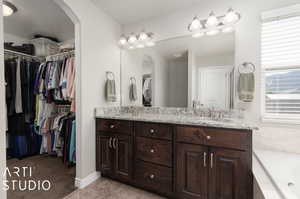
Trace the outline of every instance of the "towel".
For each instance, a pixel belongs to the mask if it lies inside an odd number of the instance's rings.
[[[239,98],[241,101],[248,102],[252,102],[254,94],[255,82],[254,73],[243,73],[239,75],[238,90]]]
[[[113,80],[107,79],[106,84],[106,100],[109,102],[115,102],[116,100],[116,93],[115,80]]]
[[[152,96],[152,78],[148,78],[146,79],[145,79],[143,87],[143,95],[144,97],[147,102],[151,102]]]
[[[135,83],[131,83],[129,93],[129,99],[132,101],[136,101],[137,99],[137,88]]]

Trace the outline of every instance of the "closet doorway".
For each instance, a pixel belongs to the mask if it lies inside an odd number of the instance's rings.
[[[76,162],[76,114],[77,110],[75,97],[76,93],[75,81],[76,77],[75,56],[75,29],[72,21],[61,7],[63,3],[59,1],[47,0],[10,0],[3,3],[9,6],[13,5],[13,13],[3,13],[10,16],[3,16],[4,30],[5,83],[6,105],[5,113],[7,120],[6,124],[7,162],[6,174],[8,182],[7,199],[38,199],[42,198],[55,199],[62,198],[75,190]]]

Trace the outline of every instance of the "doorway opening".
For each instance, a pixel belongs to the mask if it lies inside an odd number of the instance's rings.
[[[4,16],[4,37],[6,108],[5,114],[7,119],[6,125],[7,155],[7,167],[6,174],[9,187],[7,194],[7,199],[30,198],[62,198],[75,190],[76,167],[78,167],[77,156],[78,152],[77,137],[78,121],[76,117],[79,108],[76,103],[78,97],[75,81],[78,77],[77,69],[79,68],[75,48],[75,26],[74,18],[70,17],[66,7],[61,0],[54,1],[50,0],[29,0],[25,1],[19,0],[13,0],[13,4],[17,9],[9,16]]]

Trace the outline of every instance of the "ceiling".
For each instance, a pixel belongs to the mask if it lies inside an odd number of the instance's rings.
[[[140,22],[148,19],[157,17],[169,14],[186,8],[190,8],[196,5],[199,5],[204,0],[120,0],[92,0],[97,6],[111,16],[113,16],[119,23],[123,25]]]
[[[214,36],[205,36],[197,39],[190,37],[185,37],[158,42],[157,44],[153,49],[159,54],[168,59],[172,59],[176,58],[176,56],[180,55],[184,55],[187,50],[192,50],[196,56],[202,57],[207,56],[215,55],[230,54],[234,53],[235,46],[234,33],[229,34],[221,34]]]
[[[12,3],[17,7],[18,11],[14,14],[8,17],[4,17],[4,32],[10,34],[21,37],[22,38],[31,39],[34,34],[41,34],[58,38],[61,41],[63,41],[74,38],[74,26],[72,22],[69,18],[59,6],[52,0],[8,0]]]

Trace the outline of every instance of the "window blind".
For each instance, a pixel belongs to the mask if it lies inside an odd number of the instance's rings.
[[[268,22],[264,22],[262,26],[262,43],[261,47],[262,55],[261,54],[262,61],[262,65],[265,69],[276,68],[285,68],[289,67],[300,66],[300,16],[295,16],[297,17],[292,17],[284,19],[273,21]]]
[[[262,26],[261,55],[261,62],[263,69],[263,76],[265,84],[265,104],[264,111],[266,115],[275,115],[284,117],[290,117],[300,116],[300,16],[295,16],[293,17],[285,18],[278,20],[266,22],[263,22]]]

